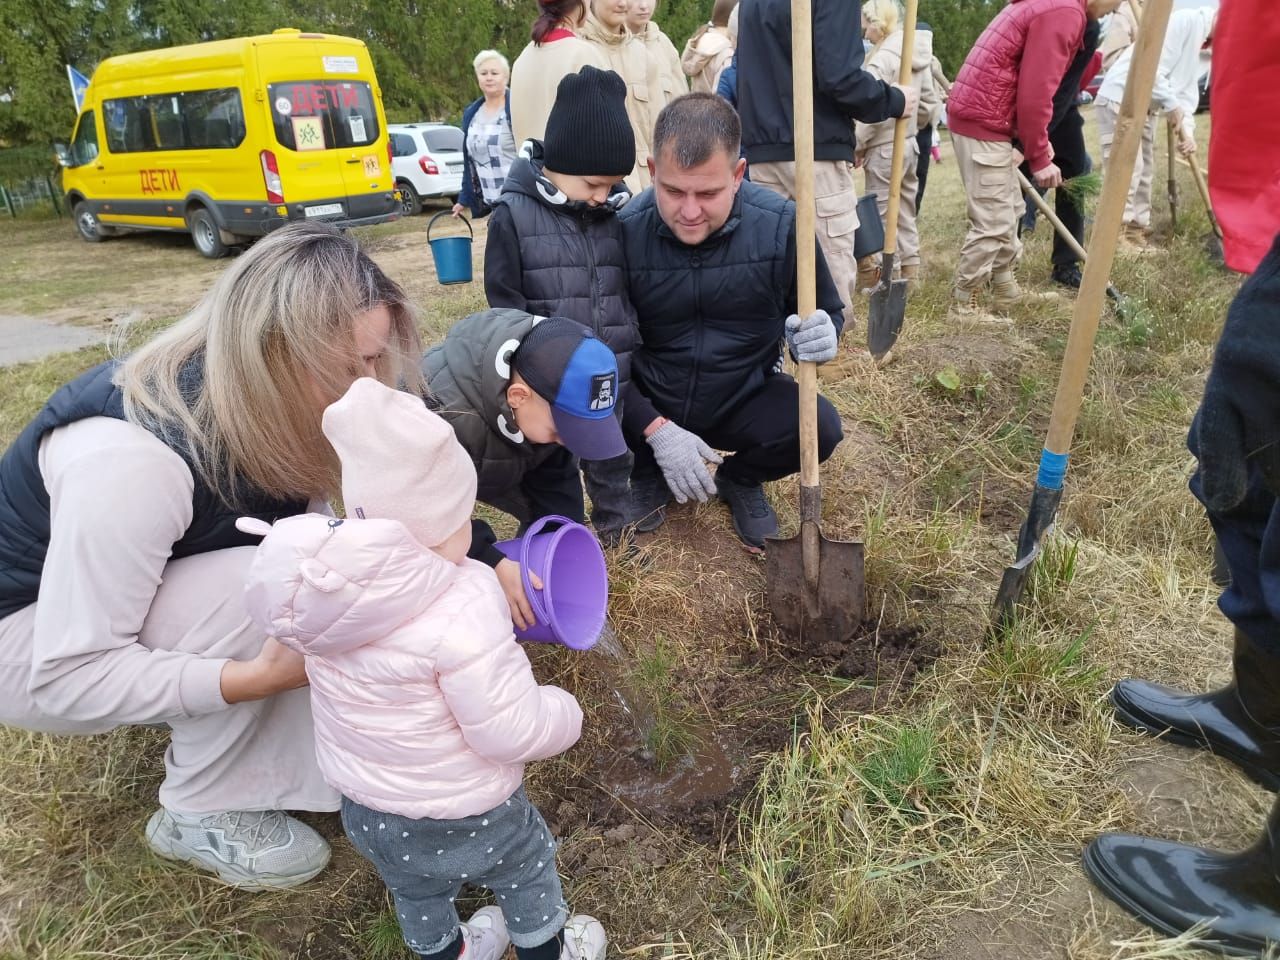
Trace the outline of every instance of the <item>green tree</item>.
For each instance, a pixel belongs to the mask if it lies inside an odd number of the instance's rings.
[[[919,0],[919,19],[929,23],[933,32],[933,48],[948,78],[953,79],[977,38],[1004,5],[1004,0]]]

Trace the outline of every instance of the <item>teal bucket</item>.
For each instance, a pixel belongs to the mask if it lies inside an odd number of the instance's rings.
[[[473,233],[469,220],[465,217],[459,217],[468,229],[469,237],[444,237],[435,239],[431,239],[431,229],[435,222],[442,217],[453,217],[449,211],[437,213],[427,224],[427,237],[439,283],[443,285],[471,282],[473,278],[471,249],[473,240]]]

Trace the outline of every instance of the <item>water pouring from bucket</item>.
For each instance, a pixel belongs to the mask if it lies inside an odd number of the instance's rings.
[[[536,520],[521,537],[494,544],[504,555],[519,565],[526,593],[536,621],[527,629],[516,629],[517,639],[526,642],[559,643],[576,650],[586,650],[594,646],[606,626],[608,595],[608,577],[604,554],[598,541],[588,528],[565,517],[552,515]],[[533,588],[530,572],[537,575],[543,583],[543,590]]]

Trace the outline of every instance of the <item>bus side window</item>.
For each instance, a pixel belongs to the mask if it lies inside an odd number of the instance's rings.
[[[70,152],[73,167],[87,164],[95,160],[98,155],[98,144],[96,127],[95,112],[91,110],[82,114],[76,129]]]

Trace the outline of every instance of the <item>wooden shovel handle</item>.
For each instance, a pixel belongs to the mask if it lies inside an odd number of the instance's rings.
[[[1172,0],[1147,0],[1136,38],[1132,62],[1116,122],[1116,132],[1097,210],[1080,288],[1076,301],[1046,443],[1047,450],[1054,454],[1067,455],[1075,427],[1117,244],[1129,185],[1147,115],[1157,67],[1172,6]]]
[[[1223,234],[1214,212],[1206,178],[1196,155],[1192,153],[1187,156],[1187,160],[1191,168],[1196,185],[1204,203],[1212,230],[1220,242],[1223,238]]]
[[[1088,254],[1062,222],[1054,210],[1027,179],[1021,170],[1014,169],[1025,195],[1030,198],[1040,211],[1051,223],[1058,234],[1082,262],[1087,263]]]
[[[905,115],[895,121],[889,195],[885,228],[884,253],[895,255],[900,203],[902,172],[904,164],[906,128],[910,118]],[[918,0],[906,0],[901,62],[898,81],[901,86],[907,86],[911,83]]]
[[[792,73],[795,168],[797,278],[797,313],[806,318],[816,310],[816,205],[814,179],[812,20],[810,0],[792,0]],[[816,363],[802,362],[798,369],[801,472],[801,539],[803,570],[810,605],[817,609],[820,572],[820,524],[821,504],[818,444]]]

